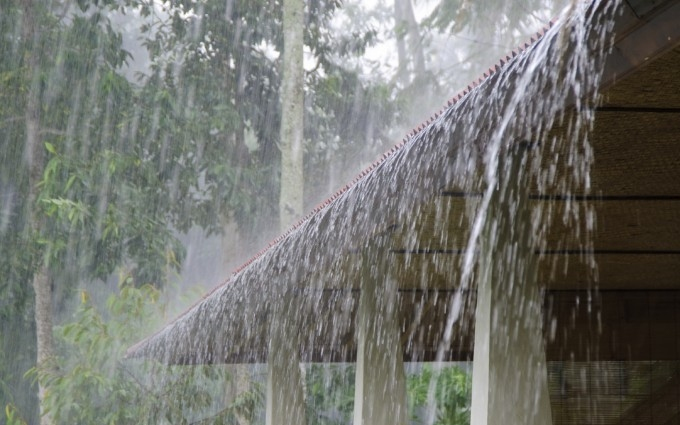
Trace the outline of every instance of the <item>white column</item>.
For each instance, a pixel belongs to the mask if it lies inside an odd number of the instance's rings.
[[[547,377],[547,367],[542,332],[542,312],[532,234],[531,215],[528,200],[527,173],[522,161],[526,159],[520,149],[516,152],[509,154],[505,161],[513,161],[499,171],[499,184],[491,199],[480,244],[478,285],[475,330],[471,419],[471,425],[532,424],[544,425],[552,423]]]
[[[294,300],[287,296],[281,299],[273,309],[270,319],[270,327],[266,397],[266,425],[302,425],[306,424],[305,411],[305,404],[301,371],[299,346],[300,338],[300,323],[299,316],[295,314]]]
[[[357,354],[354,411],[354,425],[404,425],[408,424],[406,385],[399,325],[397,298],[397,284],[390,274],[389,255],[384,243],[379,243],[377,247],[368,248],[362,255],[362,273],[361,292],[357,320]]]

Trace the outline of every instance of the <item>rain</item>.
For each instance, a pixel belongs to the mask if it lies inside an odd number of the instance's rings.
[[[25,0],[0,2],[0,330],[0,424],[422,424],[427,425],[676,423],[680,415],[680,290],[679,199],[676,113],[680,104],[673,90],[639,88],[641,78],[658,81],[673,77],[654,63],[678,64],[679,2],[524,0],[518,2],[449,0],[172,0]],[[615,142],[645,139],[652,127],[659,132],[647,145],[660,153],[646,162]]]

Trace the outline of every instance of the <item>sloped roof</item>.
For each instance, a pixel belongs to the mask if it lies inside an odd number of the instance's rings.
[[[353,314],[356,304],[358,252],[381,234],[390,234],[395,267],[403,278],[401,305],[407,358],[427,359],[432,353],[416,352],[417,338],[431,348],[438,337],[436,328],[426,335],[409,328],[408,324],[430,320],[432,326],[446,311],[448,298],[457,284],[451,278],[452,268],[458,268],[468,226],[464,209],[481,189],[484,181],[478,176],[489,137],[502,137],[511,141],[546,137],[566,130],[560,127],[576,103],[585,109],[596,107],[586,92],[578,100],[573,87],[561,87],[559,77],[549,70],[571,67],[573,63],[560,63],[548,52],[586,48],[573,43],[574,32],[587,31],[581,41],[608,43],[601,25],[612,25],[617,37],[612,53],[592,64],[606,67],[602,78],[609,100],[600,108],[606,121],[607,111],[628,114],[631,100],[626,93],[638,93],[641,85],[653,85],[655,81],[632,81],[623,77],[665,53],[673,65],[680,64],[677,46],[680,39],[680,2],[674,0],[641,19],[627,7],[611,23],[605,18],[614,2],[598,2],[582,13],[541,32],[450,101],[448,106],[414,131],[390,152],[236,271],[228,281],[218,287],[166,327],[127,350],[130,357],[154,357],[169,363],[258,362],[266,360],[267,330],[273,304],[291,295],[299,304],[300,314],[308,317],[304,355],[311,360],[352,359]],[[664,160],[662,176],[653,175],[646,192],[634,193],[625,177],[626,172],[594,174],[595,197],[643,204],[642,211],[662,210],[673,225],[665,249],[654,251],[660,235],[651,234],[650,248],[640,249],[633,242],[627,250],[599,247],[604,260],[614,255],[612,271],[631,261],[621,261],[620,255],[648,256],[653,268],[668,272],[668,287],[680,285],[672,276],[680,270],[680,247],[676,237],[680,224],[674,216],[680,201],[680,155],[667,148],[673,139],[663,141],[663,155],[652,160],[650,167]],[[587,188],[578,188],[567,196],[559,187],[547,194],[534,190],[535,201],[567,201],[594,196]],[[569,245],[570,241],[558,237],[550,254],[566,257],[595,248]],[[539,114],[553,91],[561,97],[548,123],[520,117]],[[562,279],[573,289],[585,285],[572,266]],[[432,288],[442,294],[439,302],[424,301]],[[664,125],[671,135],[678,125],[659,120],[658,110],[655,125]],[[451,351],[469,352],[469,343],[462,339]],[[603,236],[617,243],[629,240],[629,234]],[[675,97],[665,108],[672,110],[680,108],[680,97]],[[565,164],[555,161],[558,175],[568,175]],[[599,131],[607,133],[621,124],[617,121]],[[662,204],[647,204],[650,195]],[[516,119],[509,123],[509,114],[516,114]],[[558,233],[566,227],[555,225]],[[610,212],[615,217],[618,205]],[[626,91],[626,83],[635,86]],[[663,177],[672,179],[663,185]],[[611,169],[611,162],[602,169]]]

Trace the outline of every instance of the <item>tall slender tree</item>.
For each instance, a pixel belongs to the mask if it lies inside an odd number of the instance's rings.
[[[282,231],[302,215],[304,204],[303,146],[304,124],[304,73],[303,58],[305,5],[303,0],[283,0],[283,37],[281,99],[281,115],[280,138],[281,163],[279,210],[279,226]],[[293,317],[296,313],[292,311],[287,300],[275,304],[269,331],[269,342],[266,425],[291,422],[305,425],[305,415],[303,381],[299,364],[299,330]],[[283,326],[276,326],[279,320]]]
[[[419,26],[416,20],[411,0],[394,0],[395,35],[397,44],[398,62],[397,79],[403,86],[407,86],[414,78],[423,75],[426,68],[422,36],[420,32]]]
[[[281,124],[280,135],[281,157],[281,166],[279,212],[280,227],[282,231],[302,215],[304,182],[303,169],[304,95],[303,39],[304,19],[304,0],[283,0],[283,64],[281,98]]]
[[[28,211],[29,225],[26,237],[26,246],[30,246],[36,237],[43,233],[44,221],[40,215],[37,203],[39,191],[39,185],[42,180],[45,166],[45,148],[40,135],[40,115],[41,70],[39,66],[41,38],[40,30],[36,22],[36,6],[32,0],[22,0],[23,23],[22,28],[22,37],[27,43],[27,58],[25,66],[30,80],[26,101],[24,122],[25,126],[25,133],[24,156],[28,170],[28,196],[26,204]],[[35,315],[37,351],[37,366],[44,368],[50,367],[49,363],[54,356],[54,347],[52,335],[52,292],[48,266],[46,260],[43,256],[38,256],[33,260],[36,268],[32,278],[32,284],[35,300]],[[39,383],[38,395],[41,408],[41,425],[48,425],[52,423],[49,413],[44,411],[42,401],[45,396],[45,388],[43,383]]]

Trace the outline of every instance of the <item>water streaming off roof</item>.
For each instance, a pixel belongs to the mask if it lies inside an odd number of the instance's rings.
[[[680,2],[603,1],[573,5],[552,25],[543,29],[485,73],[385,155],[243,265],[185,313],[127,350],[127,359],[110,361],[112,371],[136,378],[131,388],[148,388],[153,423],[164,423],[163,414],[195,420],[252,414],[255,421],[277,422],[271,413],[298,409],[294,393],[306,393],[307,420],[313,423],[456,423],[479,422],[582,424],[676,424],[680,417],[680,303],[680,90],[676,71],[680,68]],[[119,290],[134,309],[115,299],[108,304],[108,315],[127,317],[121,333],[143,329],[142,297],[157,300],[154,289],[135,292],[129,282],[146,279],[161,270],[166,279],[182,261],[173,234],[191,227],[181,219],[165,228],[162,218],[193,208],[211,225],[262,228],[275,193],[278,115],[277,38],[264,23],[277,23],[273,8],[264,8],[220,28],[207,14],[188,27],[187,44],[154,58],[166,81],[147,79],[167,89],[128,99],[153,105],[127,114],[116,96],[99,96],[129,87],[115,73],[99,67],[90,81],[74,81],[70,95],[59,88],[69,77],[70,51],[53,71],[33,74],[33,88],[44,86],[45,109],[60,104],[65,131],[56,120],[36,134],[49,135],[45,154],[52,160],[44,175],[59,179],[78,169],[64,191],[45,200],[47,222],[66,235],[61,257],[68,278],[83,279],[85,265],[105,276],[118,257],[127,258]],[[305,54],[319,61],[307,69],[308,115],[307,168],[324,187],[367,159],[375,145],[360,145],[363,136],[375,143],[386,134],[376,128],[388,114],[363,91],[367,77],[330,72],[321,47]],[[80,292],[79,322],[57,331],[64,345],[82,338],[97,345],[113,332],[91,306],[96,293]],[[20,200],[7,171],[1,171],[0,184],[0,234],[11,234]],[[180,19],[215,11],[228,20],[249,2],[200,2],[176,15]],[[119,218],[130,212],[115,206],[141,199],[138,209],[159,207],[168,214],[116,227]],[[322,24],[325,2],[311,2],[308,30],[332,44]],[[156,269],[134,268],[135,249],[159,255]],[[344,87],[332,113],[315,102],[337,84]],[[186,399],[165,398],[162,391],[181,382],[191,388]],[[158,33],[177,5],[157,4]],[[331,152],[343,152],[343,165],[323,167]],[[94,379],[91,400],[108,393],[101,380]],[[72,197],[93,187],[102,188],[95,200]],[[121,238],[120,250],[105,250],[105,238]],[[95,242],[76,237],[78,229],[91,227]],[[412,32],[405,31],[403,46],[418,51]],[[201,171],[195,185],[184,183],[194,165]],[[116,145],[100,153],[88,140]],[[363,29],[375,16],[345,25]],[[217,61],[221,79],[205,73]],[[214,223],[213,207],[228,215]],[[224,38],[240,41],[233,46],[219,45]],[[246,257],[242,243],[231,255]],[[210,259],[200,268],[220,270]],[[144,185],[132,179],[141,168]],[[208,205],[216,192],[224,202]],[[479,12],[473,5],[455,14]],[[333,135],[336,112],[341,132]],[[365,48],[348,43],[337,50]],[[229,145],[241,148],[223,157]],[[100,51],[97,61],[113,60]],[[128,397],[128,386],[115,396]],[[221,96],[233,88],[236,97]],[[341,106],[351,96],[352,108]],[[202,256],[194,247],[189,257]]]

